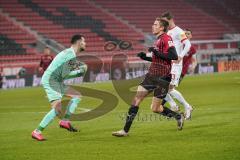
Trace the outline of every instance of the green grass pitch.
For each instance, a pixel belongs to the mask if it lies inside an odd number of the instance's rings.
[[[141,103],[140,113],[143,117],[135,121],[130,132],[130,136],[121,138],[111,136],[111,132],[122,128],[124,123],[122,116],[127,110],[129,106],[119,98],[119,102],[117,108],[101,117],[87,121],[75,122],[72,123],[82,131],[75,133],[70,133],[58,127],[58,118],[44,131],[44,135],[48,140],[41,143],[31,139],[31,132],[39,123],[45,114],[50,108],[49,104],[41,87],[5,90],[0,90],[0,160],[55,160],[59,159],[64,160],[72,159],[93,160],[116,160],[128,159],[141,160],[151,159],[182,160],[192,159],[197,160],[208,160],[212,159],[223,160],[240,160],[240,71],[234,73],[212,74],[206,75],[190,76],[186,77],[178,89],[182,92],[184,96],[195,108],[191,122],[186,120],[183,131],[176,131],[176,122],[172,120],[160,119],[149,120],[148,118],[144,119],[144,116],[152,114],[150,108],[151,99],[148,98]],[[117,95],[111,83],[110,81],[106,83],[84,84],[84,86],[101,90]],[[91,108],[102,102],[97,99],[87,97],[84,97],[78,108]]]

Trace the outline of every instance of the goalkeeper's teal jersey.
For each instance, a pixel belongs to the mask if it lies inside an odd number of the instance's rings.
[[[44,73],[42,78],[42,82],[45,82],[51,80],[59,81],[60,82],[64,80],[64,79],[73,69],[72,67],[74,66],[76,59],[76,55],[73,49],[74,48],[68,48],[57,54],[57,55],[47,69]]]

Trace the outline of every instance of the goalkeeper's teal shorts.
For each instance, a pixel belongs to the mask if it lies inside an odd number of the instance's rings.
[[[63,99],[62,98],[64,95],[68,87],[62,82],[56,80],[50,79],[46,76],[46,77],[43,76],[41,81],[44,89],[47,95],[49,102],[53,102],[52,101]]]

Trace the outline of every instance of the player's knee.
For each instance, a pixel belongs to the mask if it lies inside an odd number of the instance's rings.
[[[133,101],[133,105],[138,106],[139,106],[139,105],[144,98],[145,97],[139,96],[135,96]]]
[[[56,113],[56,114],[60,114],[61,112],[61,100],[56,100],[51,103],[52,104],[52,108],[54,108]]]
[[[81,96],[80,92],[75,92],[74,95],[69,96],[72,98],[81,99],[82,98],[82,94]]]

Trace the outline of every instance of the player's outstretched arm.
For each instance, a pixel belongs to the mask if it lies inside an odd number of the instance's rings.
[[[170,47],[168,50],[168,54],[166,54],[162,53],[155,48],[153,47],[151,47],[147,50],[150,52],[151,52],[156,56],[164,60],[177,60],[178,58],[178,57],[175,47]]]
[[[147,57],[145,52],[141,52],[137,54],[137,56],[144,60],[152,62],[152,58],[151,57]]]

